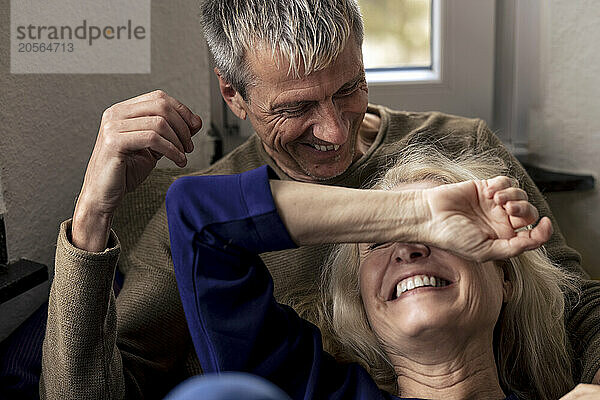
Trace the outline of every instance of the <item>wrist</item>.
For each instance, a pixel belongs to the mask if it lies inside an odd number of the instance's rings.
[[[434,190],[430,188],[419,192],[417,197],[418,207],[422,213],[422,223],[419,227],[419,236],[418,241],[422,243],[427,243],[431,244],[434,240],[433,235],[434,213],[432,205],[434,201]]]
[[[425,239],[430,237],[427,233],[429,228],[430,212],[428,204],[424,195],[424,190],[417,188],[409,188],[405,189],[380,191],[382,195],[386,199],[384,203],[380,205],[374,202],[382,220],[377,226],[382,228],[381,233],[388,231],[383,237],[376,239],[378,240],[398,242],[425,243]]]
[[[71,240],[73,245],[78,248],[86,251],[95,252],[105,251],[110,233],[110,229],[112,224],[113,214],[111,213],[100,212],[89,206],[80,198],[77,203],[73,216],[71,231]]]

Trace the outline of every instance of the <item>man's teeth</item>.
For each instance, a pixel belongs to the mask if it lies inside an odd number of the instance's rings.
[[[446,286],[450,283],[446,280],[438,277],[432,276],[421,275],[417,275],[405,279],[399,282],[396,287],[396,297],[398,297],[403,293],[412,290],[416,288],[425,286],[434,287],[441,287]]]
[[[312,147],[320,151],[324,151],[322,152],[329,151],[336,151],[339,149],[340,145],[331,145],[323,146],[325,145],[312,144]]]

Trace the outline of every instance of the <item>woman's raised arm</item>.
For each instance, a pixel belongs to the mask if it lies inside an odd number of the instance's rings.
[[[538,212],[528,201],[524,190],[511,187],[512,181],[504,176],[491,179],[464,182],[419,190],[386,191],[378,190],[363,190],[288,181],[271,180],[270,186],[277,209],[295,243],[299,245],[326,243],[398,241],[405,242],[421,242],[451,251],[465,258],[480,261],[506,258],[540,246],[550,237],[552,230],[549,218],[543,218],[535,229],[516,230],[537,222]]]

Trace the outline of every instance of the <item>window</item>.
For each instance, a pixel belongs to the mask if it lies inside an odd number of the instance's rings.
[[[431,69],[431,62],[432,0],[360,0],[359,2],[364,21],[366,35],[363,45],[363,52],[365,68],[370,71],[381,71],[393,69]],[[390,14],[394,18],[389,18]]]
[[[359,0],[365,23],[365,44],[364,51],[370,102],[385,105],[395,109],[418,111],[439,111],[483,119],[492,125],[493,107],[495,8],[495,0]],[[400,49],[407,41],[410,45],[410,51],[399,50],[395,52],[388,49],[394,39],[382,38],[382,31],[388,32],[391,37],[395,31],[399,33],[395,43]],[[389,55],[373,56],[374,52],[409,54],[407,58],[384,64],[379,59],[389,60]]]
[[[438,16],[434,15],[434,0],[359,0],[365,26],[365,37],[363,45],[363,56],[369,82],[429,81],[438,79],[439,39],[439,34],[432,35],[434,28],[438,23]]]

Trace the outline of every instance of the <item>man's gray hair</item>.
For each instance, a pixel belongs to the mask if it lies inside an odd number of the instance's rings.
[[[352,35],[360,47],[363,40],[363,24],[357,0],[204,0],[201,14],[205,35],[216,64],[223,78],[237,90],[243,98],[247,101],[247,87],[253,78],[246,57],[247,50],[260,48],[270,51],[276,64],[280,66],[281,60],[289,62],[288,73],[298,78],[302,67],[304,75],[323,69],[332,64],[343,50],[348,38]]]

